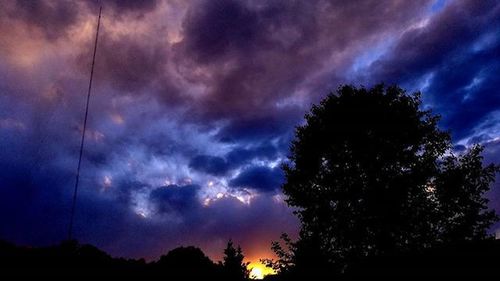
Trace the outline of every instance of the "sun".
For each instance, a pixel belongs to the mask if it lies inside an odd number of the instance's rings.
[[[272,268],[267,267],[261,263],[259,262],[253,262],[249,264],[248,267],[250,269],[250,273],[249,275],[251,279],[262,279],[267,275],[271,274],[275,274],[275,273]]]
[[[250,272],[250,278],[255,279],[263,279],[264,277],[264,275],[261,268],[255,267],[253,267]]]

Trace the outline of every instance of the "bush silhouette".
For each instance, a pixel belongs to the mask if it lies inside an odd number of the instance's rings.
[[[155,263],[153,265],[155,275],[160,275],[176,279],[179,278],[185,278],[190,280],[194,278],[204,278],[208,276],[216,277],[217,273],[217,269],[215,264],[198,248],[191,246],[187,247],[179,247],[170,251],[165,255],[160,257],[160,259]]]
[[[0,241],[0,276],[4,277],[11,276],[88,276],[143,276],[147,271],[147,265],[143,259],[138,260],[117,258],[113,258],[104,252],[90,245],[81,245],[74,241],[67,241],[55,246],[39,248],[25,247],[19,247],[6,242]]]

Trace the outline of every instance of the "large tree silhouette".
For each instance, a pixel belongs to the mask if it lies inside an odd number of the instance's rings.
[[[290,164],[284,166],[287,182],[282,186],[290,205],[297,208],[297,213],[302,222],[301,239],[315,241],[319,239],[321,251],[328,257],[328,261],[341,266],[371,255],[381,255],[398,251],[421,249],[442,242],[487,238],[487,228],[497,219],[495,213],[487,208],[487,200],[483,198],[500,167],[492,165],[482,167],[481,147],[477,146],[460,155],[453,154],[449,133],[439,129],[437,125],[439,117],[421,108],[420,93],[410,95],[400,88],[379,85],[369,89],[343,86],[313,107],[305,117],[306,124],[296,128],[296,136],[291,146]]]

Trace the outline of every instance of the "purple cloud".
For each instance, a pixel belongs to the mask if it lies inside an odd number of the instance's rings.
[[[264,192],[271,192],[275,191],[280,187],[284,180],[284,175],[279,167],[271,168],[264,166],[254,166],[244,170],[237,176],[230,181],[228,185],[235,187],[244,187],[253,189],[258,190]]]

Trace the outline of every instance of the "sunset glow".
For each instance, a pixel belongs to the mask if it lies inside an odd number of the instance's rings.
[[[247,267],[250,271],[250,278],[255,279],[263,279],[266,275],[275,274],[275,271],[271,268],[267,267],[261,263],[259,262],[251,262]]]

